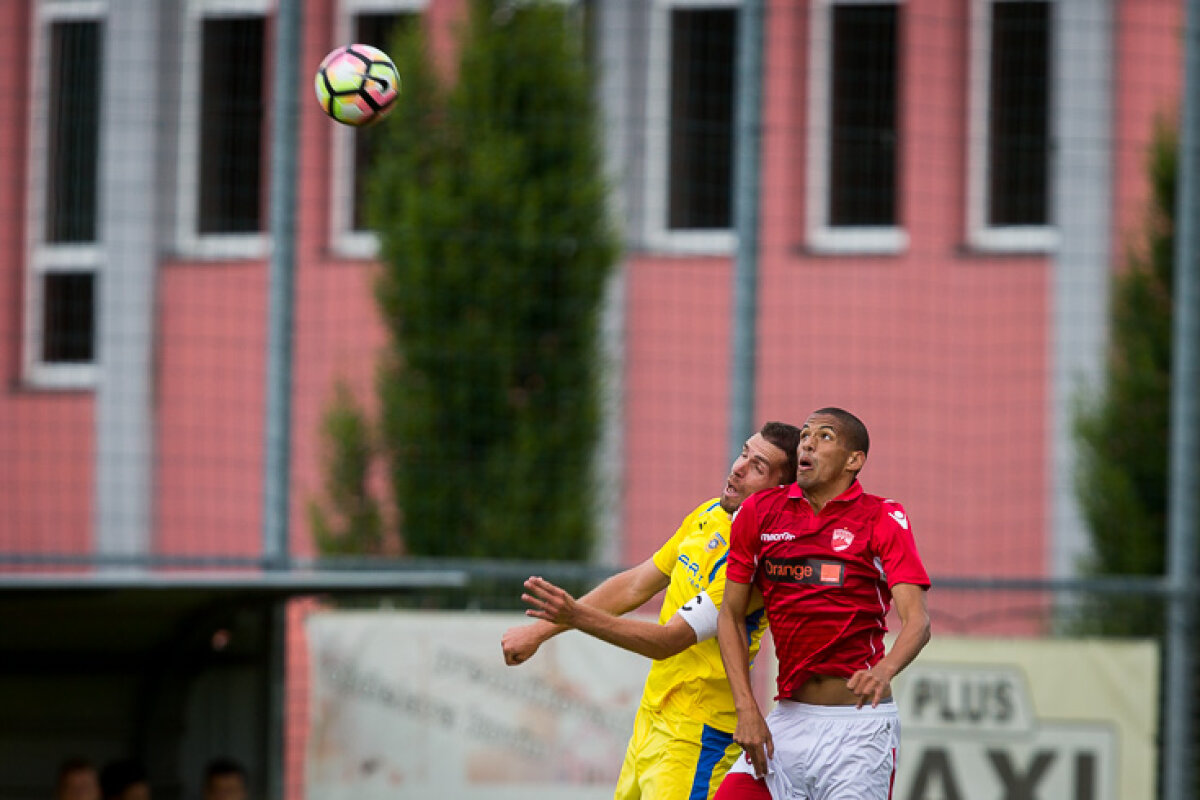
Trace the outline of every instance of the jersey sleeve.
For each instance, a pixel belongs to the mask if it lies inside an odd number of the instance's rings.
[[[744,501],[733,517],[730,538],[730,545],[725,573],[725,578],[738,583],[748,584],[752,583],[757,569],[760,541],[758,533],[758,510],[755,496],[751,496]]]
[[[695,518],[706,505],[702,505],[691,512],[682,522],[673,536],[656,551],[652,557],[655,564],[664,575],[671,575],[678,558],[680,545],[694,525]]]
[[[930,580],[917,550],[909,519],[902,505],[894,500],[884,500],[874,531],[875,549],[884,569],[888,586],[892,587],[899,583],[907,583],[929,588]]]

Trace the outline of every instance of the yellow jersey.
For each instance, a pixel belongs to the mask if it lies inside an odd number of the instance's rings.
[[[653,556],[654,564],[670,578],[659,617],[660,624],[665,624],[686,603],[704,591],[718,608],[723,600],[731,519],[715,498],[700,505],[686,517],[673,536]],[[641,705],[670,715],[681,715],[723,731],[732,732],[736,726],[736,714],[717,639],[713,637],[698,642],[672,657],[653,662],[645,684]],[[767,621],[760,597],[755,593],[746,622],[752,661],[757,653]]]

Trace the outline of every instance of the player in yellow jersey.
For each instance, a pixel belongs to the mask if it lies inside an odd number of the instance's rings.
[[[747,440],[731,468],[720,496],[702,503],[685,518],[675,533],[649,560],[609,578],[578,600],[562,589],[535,575],[525,582],[527,613],[539,621],[507,630],[501,639],[506,663],[514,665],[527,661],[544,641],[570,627],[655,660],[648,675],[637,717],[615,792],[615,800],[709,800],[741,750],[731,740],[737,718],[715,635],[718,610],[723,597],[731,518],[744,499],[754,492],[795,481],[799,429],[785,423],[769,422]],[[620,616],[642,605],[666,588],[658,623]],[[756,650],[767,620],[760,610],[751,633],[752,648]]]

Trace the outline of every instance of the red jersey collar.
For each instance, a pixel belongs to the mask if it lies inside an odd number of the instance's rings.
[[[828,502],[849,502],[855,500],[864,493],[860,483],[855,477],[850,486],[842,493]],[[803,489],[796,483],[792,483],[789,488],[788,493],[789,499],[806,499]]]

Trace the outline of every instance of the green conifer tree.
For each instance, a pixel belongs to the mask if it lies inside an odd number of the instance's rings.
[[[592,90],[570,4],[473,0],[453,80],[444,85],[432,67],[420,25],[391,45],[404,88],[396,111],[380,125],[378,155],[370,176],[371,223],[380,235],[383,266],[375,292],[391,344],[378,372],[379,407],[378,455],[385,460],[405,549],[413,555],[566,559],[585,559],[592,545],[594,447],[599,437],[599,318],[605,286],[618,254],[610,224]]]
[[[1079,447],[1077,494],[1092,537],[1092,557],[1084,568],[1093,575],[1161,575],[1164,571],[1169,455],[1170,377],[1172,342],[1172,302],[1177,143],[1173,127],[1161,123],[1156,131],[1148,163],[1151,191],[1142,240],[1129,249],[1126,268],[1115,278],[1111,306],[1111,336],[1105,384],[1093,402],[1084,402],[1076,419],[1076,436]],[[1109,634],[1148,635],[1161,629],[1162,609],[1157,600],[1123,597],[1098,600],[1089,610],[1090,630]]]
[[[375,452],[368,420],[346,385],[338,384],[334,399],[325,413],[321,437],[324,453],[326,504],[310,500],[308,506],[310,526],[319,552],[332,555],[378,555],[384,551],[384,528],[380,502],[370,492],[368,477]]]

